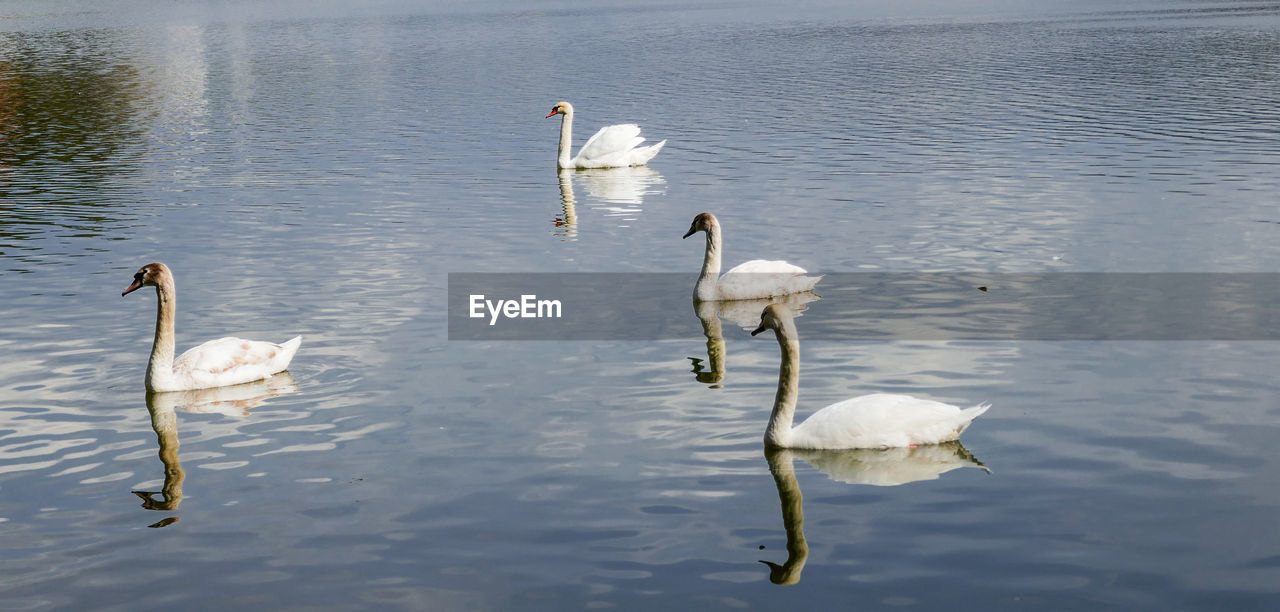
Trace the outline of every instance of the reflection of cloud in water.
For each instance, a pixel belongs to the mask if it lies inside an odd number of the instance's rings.
[[[976,467],[990,471],[958,442],[912,448],[838,450],[796,450],[765,448],[765,455],[778,490],[787,542],[788,557],[782,565],[761,559],[770,569],[770,582],[784,586],[799,583],[809,550],[803,527],[804,516],[801,490],[794,471],[793,457],[799,457],[834,480],[845,483],[878,486],[894,486],[920,481],[937,479],[941,474],[963,467]]]
[[[592,209],[603,211],[608,217],[618,217],[627,222],[637,220],[646,195],[662,193],[665,189],[665,180],[656,170],[643,166],[622,168],[602,169],[561,169],[558,176],[562,203],[562,214],[554,219],[555,233],[567,240],[573,240],[577,234],[578,213],[576,209],[577,199],[575,184],[585,190],[584,202]]]

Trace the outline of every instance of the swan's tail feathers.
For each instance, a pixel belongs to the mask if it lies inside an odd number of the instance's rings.
[[[283,350],[279,356],[277,363],[278,371],[282,371],[286,369],[299,348],[303,337],[299,335],[285,342],[280,345]]]
[[[991,407],[991,403],[982,403],[960,411],[961,431],[965,429],[978,417],[985,413]]]
[[[635,165],[643,165],[658,154],[658,153],[668,141],[664,139],[656,144],[645,147],[636,147],[633,151]]]

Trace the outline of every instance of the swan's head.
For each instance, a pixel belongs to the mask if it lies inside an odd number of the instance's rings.
[[[571,115],[573,111],[573,107],[566,101],[561,101],[554,105],[550,112],[546,117],[549,118],[558,114],[567,115]]]
[[[698,215],[694,218],[688,231],[684,234],[683,238],[687,238],[700,230],[710,234],[711,230],[719,224],[716,217],[710,213],[705,212]]]
[[[161,285],[164,279],[171,278],[171,273],[165,264],[156,262],[145,265],[138,270],[133,277],[133,281],[121,295],[126,295],[144,286],[157,286]]]
[[[766,306],[762,312],[760,325],[750,333],[753,337],[763,332],[767,329],[781,330],[784,323],[792,318],[793,314],[785,304],[781,303],[776,303]]]

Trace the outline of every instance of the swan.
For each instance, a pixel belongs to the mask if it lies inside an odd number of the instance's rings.
[[[558,168],[612,168],[644,165],[658,153],[665,144],[666,140],[644,147],[637,146],[645,140],[640,134],[640,127],[634,124],[621,124],[603,127],[592,136],[582,147],[576,157],[570,158],[573,106],[564,100],[555,104],[546,118],[561,114],[562,120],[558,152]]]
[[[988,410],[990,404],[981,404],[965,409],[935,401],[916,398],[908,395],[877,393],[851,398],[822,408],[797,426],[792,427],[798,388],[799,342],[792,314],[784,304],[771,304],[762,312],[760,325],[750,335],[756,335],[768,329],[774,329],[782,354],[777,394],[764,439],[766,446],[803,449],[840,449],[908,447],[954,441],[979,416]]]
[[[191,390],[240,384],[267,378],[286,369],[301,343],[301,335],[281,344],[227,337],[210,341],[190,349],[175,359],[174,325],[176,310],[176,290],[172,274],[165,264],[156,262],[145,265],[134,275],[133,281],[121,295],[126,295],[144,286],[156,286],[158,305],[154,340],[145,379],[146,390],[155,392]]]
[[[721,233],[718,221],[713,214],[705,212],[696,216],[683,238],[687,238],[700,230],[706,232],[706,245],[701,274],[695,285],[693,296],[695,300],[734,300],[767,298],[812,290],[822,277],[804,276],[808,272],[800,267],[778,260],[751,260],[734,267],[717,279],[721,264]]]

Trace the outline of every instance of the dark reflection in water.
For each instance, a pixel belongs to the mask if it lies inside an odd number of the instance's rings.
[[[755,328],[759,321],[762,310],[771,303],[782,303],[787,305],[797,318],[808,308],[807,304],[822,298],[810,291],[800,293],[770,298],[749,300],[711,301],[693,300],[694,311],[701,324],[707,347],[707,357],[705,361],[699,357],[689,357],[696,381],[716,386],[725,378],[727,356],[721,319],[727,320],[747,331]]]
[[[775,584],[786,585],[798,583],[808,558],[809,548],[805,537],[802,493],[794,471],[793,458],[799,457],[834,480],[850,484],[878,486],[897,486],[913,482],[938,479],[944,473],[964,467],[977,467],[989,473],[989,469],[979,461],[959,441],[908,448],[839,450],[812,450],[765,448],[765,456],[778,491],[787,542],[788,557],[782,565],[761,559],[770,569],[770,581]]]
[[[164,479],[161,491],[145,491],[135,490],[131,492],[143,500],[142,507],[149,510],[176,511],[182,500],[182,485],[185,478],[185,472],[181,466],[178,454],[180,444],[177,436],[176,413],[174,407],[156,397],[161,394],[147,393],[147,407],[150,414],[152,428],[156,432],[159,449],[159,457],[164,466]],[[157,522],[153,527],[165,526]]]
[[[83,236],[100,235],[119,215],[116,202],[106,194],[117,188],[123,178],[136,169],[136,152],[143,139],[145,110],[140,102],[148,90],[142,70],[127,51],[128,39],[117,31],[79,30],[62,32],[0,33],[0,140],[0,253],[18,247],[19,242],[63,227]]]
[[[164,477],[161,491],[135,490],[131,492],[143,500],[142,507],[148,510],[176,512],[183,499],[182,487],[186,475],[180,463],[176,412],[181,411],[192,413],[217,413],[234,417],[244,416],[267,400],[297,390],[293,377],[286,371],[264,380],[235,386],[175,392],[146,393],[146,404],[159,447],[159,457],[164,467]],[[163,527],[178,521],[178,517],[174,516],[148,526]]]

